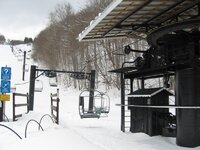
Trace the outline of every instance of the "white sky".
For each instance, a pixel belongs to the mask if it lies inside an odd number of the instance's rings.
[[[75,9],[77,10],[82,8],[87,0],[0,0],[0,34],[2,34],[8,39],[15,39],[24,40],[25,37],[30,37],[34,38],[40,31],[46,27],[48,20],[49,13],[54,9],[57,4],[65,2],[70,2]]]

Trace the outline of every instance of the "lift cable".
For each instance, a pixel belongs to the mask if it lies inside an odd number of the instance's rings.
[[[106,53],[106,55],[111,54],[122,56],[126,56],[124,55],[126,54],[116,53],[117,52],[124,49],[126,46],[129,46],[134,44],[142,40],[140,39],[137,40],[122,47],[111,51]],[[92,58],[89,59],[91,60],[86,60],[84,64],[83,63],[84,67],[84,68],[80,70],[84,70],[85,69],[85,65],[86,67],[89,63],[99,59],[101,59],[106,56],[101,56],[101,53],[96,54],[98,55],[92,57]]]

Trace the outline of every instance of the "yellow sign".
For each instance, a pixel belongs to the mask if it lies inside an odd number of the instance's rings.
[[[10,101],[10,95],[2,94],[0,94],[0,101]]]

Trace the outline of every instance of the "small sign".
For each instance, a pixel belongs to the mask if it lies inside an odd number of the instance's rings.
[[[1,70],[1,79],[4,80],[10,80],[11,78],[11,67],[2,67]]]
[[[2,80],[1,81],[1,93],[10,93],[10,81]]]
[[[89,74],[81,73],[73,73],[69,75],[71,76],[70,77],[80,80],[86,79],[90,79],[90,75]]]
[[[10,95],[4,94],[0,94],[0,101],[10,101]]]

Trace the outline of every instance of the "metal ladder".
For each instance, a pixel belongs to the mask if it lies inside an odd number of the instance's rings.
[[[127,104],[128,106],[128,97],[127,97],[130,92],[131,92],[130,85],[130,83],[131,85],[130,80],[122,78],[124,77],[122,75],[121,80],[121,85],[122,83],[121,90],[121,101],[122,107],[121,105],[121,131],[125,132],[129,132],[130,130],[130,126],[131,116],[130,109],[129,111]],[[124,105],[125,105],[127,106],[122,106]]]

